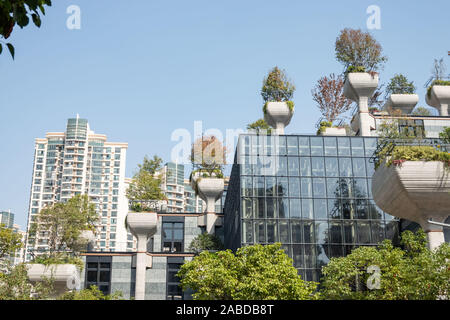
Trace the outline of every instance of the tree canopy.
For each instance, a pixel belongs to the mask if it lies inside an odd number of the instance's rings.
[[[0,36],[4,39],[8,39],[17,24],[21,29],[29,24],[30,18],[37,27],[41,27],[41,14],[45,16],[45,6],[52,6],[51,0],[2,0],[0,3]],[[15,54],[14,46],[10,43],[5,43],[12,57],[14,58]],[[0,41],[0,54],[2,53],[3,49],[2,41]]]
[[[350,67],[357,68],[366,72],[376,71],[382,68],[383,63],[387,62],[387,57],[382,55],[382,47],[369,32],[364,32],[359,29],[344,28],[340,33],[336,40],[335,45],[336,59],[344,65],[345,71]]]
[[[409,82],[407,78],[402,74],[396,74],[395,76],[391,78],[389,83],[386,88],[386,98],[391,94],[411,94],[415,93],[416,89],[415,84],[414,86],[413,82]]]
[[[224,248],[223,244],[219,238],[215,235],[210,234],[206,232],[199,235],[193,239],[189,247],[189,251],[198,253],[205,250],[223,250]]]
[[[314,293],[317,283],[303,281],[293,266],[292,259],[287,256],[284,250],[280,249],[281,245],[279,243],[272,245],[255,245],[239,248],[235,255],[229,250],[212,253],[208,251],[203,251],[191,261],[184,264],[177,275],[181,278],[181,284],[184,290],[189,289],[194,290],[193,298],[198,300],[298,300],[314,299],[318,296]]]
[[[16,250],[20,249],[22,246],[22,242],[20,234],[16,233],[13,229],[8,228],[2,224],[0,224],[0,259],[1,259],[14,254]]]
[[[420,107],[416,107],[411,114],[411,115],[415,115],[430,116],[432,115],[431,111],[428,108],[419,106]]]
[[[254,130],[258,133],[264,132],[268,134],[271,134],[271,128],[264,119],[258,119],[258,120],[252,123],[247,125],[247,130]]]
[[[393,246],[390,240],[385,240],[377,247],[360,247],[353,250],[347,257],[332,258],[327,266],[322,268],[323,276],[321,286],[321,299],[340,299],[399,300],[436,300],[450,292],[450,245],[446,242],[435,251],[428,249],[424,232],[420,230],[415,234],[406,230],[402,235],[402,248],[397,248]]]
[[[266,102],[274,101],[278,102],[285,101],[289,101],[292,99],[295,88],[294,84],[288,79],[286,74],[284,70],[280,70],[276,65],[269,73],[264,79],[263,84],[261,91],[262,98]]]

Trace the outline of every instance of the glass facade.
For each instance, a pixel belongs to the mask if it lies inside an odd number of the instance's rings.
[[[387,238],[397,241],[398,231],[398,221],[378,208],[373,201],[371,193],[371,178],[374,171],[374,164],[369,161],[377,145],[377,138],[367,137],[297,136],[262,136],[246,134],[240,137],[225,204],[225,231],[226,247],[234,249],[245,245],[281,242],[283,247],[294,262],[295,266],[304,279],[318,281],[320,276],[320,268],[329,262],[330,257],[344,256],[355,247],[363,245],[374,245]]]

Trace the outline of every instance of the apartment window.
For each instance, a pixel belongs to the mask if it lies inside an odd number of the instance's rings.
[[[163,217],[162,226],[162,238],[163,249],[162,247],[163,252],[183,252],[184,248],[184,217]]]
[[[169,300],[183,300],[183,294],[182,290],[180,286],[180,280],[177,274],[181,267],[184,262],[184,259],[180,257],[167,257],[167,279],[166,284],[167,282],[166,299]]]
[[[105,295],[110,294],[111,282],[111,269],[112,257],[102,257],[88,256],[86,259],[86,289],[94,285],[98,287]]]

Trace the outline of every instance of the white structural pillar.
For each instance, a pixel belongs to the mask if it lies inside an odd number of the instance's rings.
[[[344,95],[348,98],[354,101],[358,104],[359,110],[358,109],[360,123],[359,124],[359,136],[371,136],[370,127],[370,117],[368,107],[368,100],[376,89],[378,85],[378,74],[374,73],[373,75],[368,73],[348,73],[347,77],[345,81],[344,90]]]
[[[280,135],[284,135],[284,131],[285,127],[289,124],[293,115],[293,111],[289,109],[287,102],[268,102],[266,106],[266,110],[264,116],[265,121],[272,127],[275,129],[275,134]]]
[[[137,239],[136,266],[135,293],[135,300],[145,300],[146,273],[148,257],[147,254],[147,245],[148,239],[156,233],[157,227],[157,214],[153,212],[136,213],[132,212],[128,213],[126,222],[131,232]]]
[[[445,239],[443,230],[443,226],[438,225],[430,223],[425,220],[420,222],[420,225],[427,235],[428,245],[431,250],[437,249],[439,246],[445,242]],[[446,219],[439,216],[437,217],[432,217],[432,214],[427,215],[427,216],[432,218],[433,222],[443,223]]]
[[[198,191],[200,198],[206,202],[206,208],[205,212],[206,218],[206,231],[210,234],[214,234],[214,229],[216,222],[218,218],[215,209],[215,202],[220,199],[223,193],[224,187],[224,178],[197,178],[196,182]]]

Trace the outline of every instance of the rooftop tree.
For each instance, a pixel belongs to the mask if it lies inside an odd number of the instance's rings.
[[[265,109],[268,102],[281,102],[283,101],[288,102],[289,109],[293,110],[293,102],[291,101],[295,88],[294,84],[288,79],[286,74],[284,70],[280,70],[276,65],[269,73],[264,79],[263,84],[261,91],[261,95],[265,103],[263,110],[265,114]]]
[[[346,71],[367,72],[373,72],[381,69],[383,64],[387,61],[387,57],[382,55],[382,47],[369,32],[364,32],[359,29],[344,28],[337,38],[335,43],[336,59],[343,64]]]
[[[210,177],[214,176],[219,178],[223,178],[223,167],[226,163],[226,156],[227,152],[226,148],[218,138],[213,135],[208,136],[203,136],[199,138],[192,144],[191,153],[191,161],[194,168],[195,168],[192,174],[199,172],[201,173],[202,177]]]
[[[8,39],[13,31],[14,28],[17,24],[21,29],[29,24],[30,18],[37,27],[41,27],[41,14],[45,16],[45,6],[52,6],[51,0],[1,0],[0,5],[0,55],[3,50],[3,44],[5,44],[14,59],[15,51],[14,46],[10,43],[5,43],[1,38]]]
[[[391,78],[386,88],[386,93],[385,97],[388,98],[390,94],[414,94],[416,90],[416,88],[413,82],[409,82],[407,78],[402,74],[396,74],[395,76]]]
[[[344,113],[350,109],[352,101],[345,97],[343,93],[344,87],[344,81],[342,76],[335,76],[335,74],[330,74],[329,76],[325,76],[319,79],[316,85],[312,91],[313,100],[317,103],[319,110],[329,123],[333,123],[342,113]]]
[[[264,119],[258,119],[258,120],[252,123],[247,125],[247,130],[255,130],[258,134],[263,131],[264,131],[268,134],[271,134],[272,131],[271,128]]]

